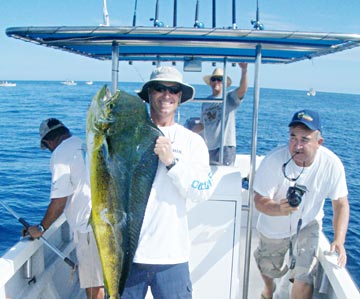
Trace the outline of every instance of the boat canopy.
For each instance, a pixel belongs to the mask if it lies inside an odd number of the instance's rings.
[[[60,27],[15,27],[6,29],[6,34],[11,37],[101,60],[112,60],[113,45],[117,45],[119,61],[190,61],[196,59],[203,61],[223,62],[225,56],[228,62],[256,62],[256,46],[261,45],[262,63],[289,63],[312,58],[352,48],[360,45],[360,34],[325,33],[253,30],[209,28],[205,29],[200,28],[156,27],[143,27],[91,26],[76,27],[62,26]]]

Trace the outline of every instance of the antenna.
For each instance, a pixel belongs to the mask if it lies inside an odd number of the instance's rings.
[[[216,28],[216,0],[213,0],[212,3],[212,28]]]
[[[195,15],[195,20],[194,27],[197,28],[204,28],[204,25],[201,21],[200,23],[198,19],[199,7],[199,0],[197,0],[196,4]]]
[[[251,24],[252,24],[254,29],[259,30],[264,30],[264,25],[260,22],[259,11],[259,5],[258,0],[257,0],[257,4],[256,17],[256,21],[252,20],[251,19]]]
[[[150,21],[154,21],[153,22],[154,27],[162,27],[164,26],[163,22],[159,21],[158,18],[159,4],[159,0],[156,1],[155,12],[155,18],[150,18]]]
[[[134,9],[133,22],[132,26],[136,26],[136,18],[137,4],[137,0],[135,0],[135,5]]]
[[[110,26],[109,14],[108,13],[107,8],[107,4],[106,0],[103,0],[103,12],[104,24],[102,25],[106,26]]]

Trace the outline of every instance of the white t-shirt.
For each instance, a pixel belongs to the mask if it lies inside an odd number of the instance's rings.
[[[204,125],[203,136],[207,145],[209,150],[213,150],[220,147],[220,137],[221,127],[222,109],[223,103],[203,103],[201,110],[201,121]],[[227,93],[225,115],[224,138],[224,146],[236,146],[236,111],[240,104],[242,99],[239,99],[237,95],[237,89],[236,89]],[[208,99],[214,98],[213,96],[209,96]]]
[[[160,160],[149,198],[142,226],[137,250],[133,261],[137,263],[154,264],[172,264],[188,262],[190,253],[190,237],[189,239],[186,205],[186,200],[199,201],[208,199],[212,190],[211,185],[212,183],[210,171],[208,151],[203,139],[197,134],[192,132],[180,125],[176,124],[172,126],[159,128],[172,142],[172,149],[175,156],[178,160],[176,164],[168,171],[165,166]]]
[[[91,196],[85,163],[85,148],[83,142],[77,137],[73,136],[67,139],[66,139],[56,148],[52,154],[50,162],[50,166],[52,174],[51,195],[52,199],[57,198],[68,197],[64,212],[71,229],[73,232],[78,231],[82,233],[91,231],[92,229],[88,222],[91,210]]]
[[[278,239],[288,237],[296,233],[298,219],[302,217],[302,228],[314,220],[322,221],[324,215],[323,206],[326,199],[336,200],[342,197],[347,196],[348,192],[343,164],[337,156],[327,148],[320,146],[316,154],[315,159],[311,166],[305,168],[296,183],[307,187],[308,191],[303,195],[301,203],[299,206],[299,211],[295,212],[288,216],[271,216],[260,213],[257,225],[257,230],[267,237]],[[276,201],[286,198],[286,194],[289,187],[294,185],[284,175],[282,169],[283,164],[289,160],[291,156],[287,146],[282,146],[275,149],[268,154],[261,163],[255,175],[254,184],[254,189],[257,193],[270,198]],[[301,172],[304,167],[297,166],[292,159],[286,166],[286,175],[290,178],[296,178]]]

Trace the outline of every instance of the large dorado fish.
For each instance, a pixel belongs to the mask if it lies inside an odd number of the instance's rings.
[[[150,120],[145,104],[139,97],[133,96],[122,91],[117,91],[112,97],[105,84],[99,91],[93,99],[87,115],[87,148],[90,161],[90,178],[92,202],[91,221],[98,247],[104,275],[104,282],[107,292],[111,299],[118,298],[123,292],[137,246],[146,206],[158,164],[158,158],[153,152],[155,141],[162,133]]]

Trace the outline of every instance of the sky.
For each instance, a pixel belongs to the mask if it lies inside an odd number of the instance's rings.
[[[23,80],[42,80],[111,81],[111,61],[105,62],[17,40],[6,36],[5,32],[8,27],[46,26],[96,26],[103,23],[103,0],[64,0],[60,1],[38,0],[1,0],[0,27],[0,80],[14,81]],[[312,87],[319,91],[360,94],[359,74],[360,70],[360,47],[335,54],[286,65],[261,65],[260,87],[305,90]],[[303,0],[299,1],[279,0],[259,0],[260,18],[266,30],[306,31],[360,34],[360,0]],[[107,0],[107,6],[111,26],[131,26],[135,9],[135,0]],[[147,80],[153,68],[150,62],[144,63],[136,62],[131,66],[126,63],[120,62],[119,81],[143,82]],[[256,18],[256,0],[236,0],[236,24],[239,29],[252,29],[251,20]],[[179,27],[192,27],[195,20],[196,0],[177,0],[178,12],[177,22]],[[136,21],[138,26],[152,26],[150,19],[154,17],[156,0],[137,0]],[[228,27],[232,25],[232,0],[217,0],[216,27]],[[173,15],[173,0],[159,0],[159,19],[166,25],[172,25]],[[212,27],[212,0],[199,0],[199,20],[207,27]],[[202,77],[212,72],[213,66],[204,64],[202,73],[184,73],[184,80],[193,84],[203,84]],[[228,73],[236,84],[240,78],[239,67],[227,67]],[[254,85],[254,64],[249,64],[249,87]]]

